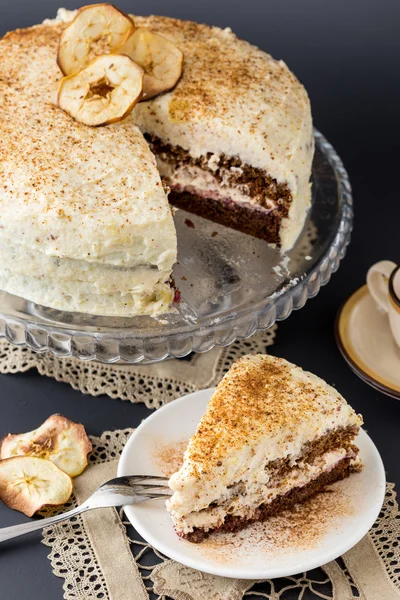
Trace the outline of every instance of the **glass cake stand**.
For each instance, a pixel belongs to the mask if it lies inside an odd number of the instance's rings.
[[[48,351],[60,357],[73,356],[83,360],[94,360],[102,362],[140,363],[161,361],[171,357],[182,357],[192,352],[205,352],[217,345],[229,345],[238,338],[247,338],[258,330],[269,328],[277,321],[287,318],[293,310],[301,308],[309,298],[314,297],[337,269],[349,243],[353,218],[351,187],[341,161],[333,148],[320,133],[315,131],[316,151],[313,165],[312,186],[313,195],[312,206],[302,233],[291,251],[284,255],[264,242],[180,210],[176,211],[175,220],[178,236],[178,261],[174,269],[174,280],[181,293],[181,300],[174,313],[155,318],[143,316],[130,318],[114,318],[59,311],[41,306],[4,292],[0,292],[0,336],[17,345],[25,345],[37,352]]]

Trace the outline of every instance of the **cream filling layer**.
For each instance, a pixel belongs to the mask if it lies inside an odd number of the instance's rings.
[[[178,186],[184,190],[191,192],[196,192],[202,194],[208,194],[213,197],[224,198],[228,198],[236,202],[249,204],[264,210],[273,209],[276,205],[271,199],[269,202],[269,207],[265,208],[260,206],[256,198],[249,196],[247,185],[239,185],[232,187],[229,183],[229,174],[227,171],[220,183],[213,174],[194,165],[184,165],[176,167],[167,161],[163,161],[160,157],[156,157],[158,169],[162,177],[165,177],[171,187]]]
[[[156,157],[158,169],[161,175],[166,178],[172,189],[176,186],[180,187],[179,191],[186,191],[218,199],[228,198],[235,202],[248,204],[259,210],[267,212],[276,208],[276,203],[271,199],[267,201],[267,206],[262,208],[256,198],[249,196],[247,185],[239,185],[232,187],[229,183],[229,176],[228,171],[220,183],[211,173],[193,165],[185,165],[177,167],[168,162]],[[279,233],[282,250],[288,250],[293,246],[304,225],[311,202],[311,186],[309,182],[305,182],[300,191],[291,201],[288,218],[282,219]]]
[[[349,456],[353,456],[352,452],[348,453],[345,448],[325,453],[312,464],[298,462],[289,474],[280,480],[273,480],[266,469],[266,480],[264,484],[252,483],[252,473],[249,474],[249,479],[246,483],[246,494],[233,496],[238,488],[226,489],[225,494],[222,498],[223,503],[217,506],[209,507],[197,512],[192,512],[186,515],[179,511],[171,510],[171,516],[177,530],[186,534],[192,532],[194,528],[200,528],[206,530],[212,529],[222,525],[227,515],[250,518],[261,504],[272,502],[276,497],[284,495],[294,488],[305,486],[320,475],[333,469],[340,461]]]

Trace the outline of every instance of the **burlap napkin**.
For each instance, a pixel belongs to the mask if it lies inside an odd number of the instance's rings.
[[[104,509],[86,513],[68,522],[59,524],[44,531],[43,542],[51,548],[49,556],[54,573],[64,579],[64,599],[72,600],[150,600],[148,598],[182,600],[241,600],[246,592],[246,598],[261,598],[272,600],[400,600],[400,515],[393,484],[388,484],[384,506],[380,515],[371,531],[360,543],[341,558],[311,572],[271,581],[259,582],[230,579],[208,575],[183,566],[162,556],[141,539],[122,515],[114,509]],[[92,438],[94,448],[90,466],[75,482],[75,497],[72,503],[81,502],[103,482],[115,476],[117,470],[118,458],[132,430],[104,432],[100,438]]]

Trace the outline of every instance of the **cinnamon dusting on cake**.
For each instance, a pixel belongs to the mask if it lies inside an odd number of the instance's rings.
[[[281,359],[266,355],[247,355],[236,361],[220,383],[212,398],[195,434],[191,439],[188,449],[188,464],[194,477],[201,477],[215,469],[217,462],[232,452],[239,451],[258,439],[279,435],[286,435],[289,444],[299,424],[312,415],[314,420],[321,418],[326,422],[337,413],[339,407],[346,406],[353,416],[354,424],[360,425],[362,421],[347,404],[342,396],[333,388],[318,378]]]
[[[126,143],[137,143],[146,148],[140,133],[132,123],[126,122],[117,127],[90,130],[85,126],[74,121],[54,104],[54,94],[62,74],[56,62],[59,39],[65,24],[50,25],[46,24],[10,32],[0,40],[0,53],[8,58],[3,62],[0,83],[2,134],[3,144],[0,148],[0,181],[7,181],[11,175],[7,171],[11,163],[19,166],[21,170],[26,169],[29,175],[29,184],[39,195],[43,190],[50,199],[43,212],[52,213],[59,204],[64,203],[58,217],[69,219],[73,216],[87,214],[92,208],[91,203],[83,203],[71,196],[75,189],[67,178],[63,191],[67,197],[59,197],[60,175],[59,164],[63,164],[64,171],[74,173],[80,163],[84,164],[99,153],[99,145],[102,141],[104,146],[121,132],[126,136]],[[107,186],[100,178],[97,183],[99,190],[97,199],[103,210],[98,211],[100,215],[111,207],[116,212],[122,210],[108,192]],[[149,155],[148,161],[142,160],[143,175],[151,177],[154,166]],[[124,193],[131,194],[134,190],[132,183],[125,186],[121,177],[120,186]],[[10,198],[21,193],[17,185],[14,190],[12,184],[7,191]],[[25,204],[31,204],[33,194],[27,194]],[[19,141],[24,136],[25,152],[21,151],[23,144]],[[53,196],[57,196],[58,204],[52,202]],[[143,149],[137,146],[136,150],[139,154]],[[64,144],[59,144],[61,138]]]
[[[175,89],[169,107],[170,118],[177,122],[193,121],[196,117],[205,118],[221,117],[225,114],[230,115],[233,103],[250,94],[255,94],[260,98],[268,98],[269,103],[284,108],[281,94],[284,89],[289,96],[300,97],[305,103],[304,92],[296,77],[292,74],[283,62],[275,60],[264,52],[237,37],[229,28],[223,29],[189,21],[181,21],[171,18],[152,15],[148,17],[134,16],[135,22],[161,34],[173,41],[184,51],[183,75]],[[268,120],[260,102],[261,111],[252,117],[253,128],[263,121]]]

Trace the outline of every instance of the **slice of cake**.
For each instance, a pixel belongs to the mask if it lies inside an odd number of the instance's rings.
[[[169,282],[172,268],[177,256],[177,239],[171,209],[158,172],[155,159],[140,131],[131,119],[103,127],[89,127],[76,121],[55,105],[56,86],[62,76],[56,60],[59,40],[64,24],[46,24],[11,32],[0,40],[0,247],[0,289],[46,306],[64,310],[116,316],[155,315],[169,311],[174,292]]]
[[[154,16],[147,17],[133,16],[137,25],[147,27],[171,40],[184,54],[183,72],[180,80],[172,91],[136,105],[133,115],[155,154],[160,172],[171,188],[170,202],[177,206],[278,245],[285,249],[291,248],[303,227],[310,201],[310,179],[314,145],[310,104],[306,91],[284,62],[275,60],[268,54],[234,35],[231,30],[171,18]]]
[[[363,421],[336,390],[319,378],[282,359],[266,355],[249,355],[238,360],[219,384],[195,433],[189,442],[181,469],[171,477],[169,484],[174,492],[167,505],[178,535],[193,542],[200,542],[212,531],[235,531],[253,522],[266,519],[306,499],[326,486],[344,478],[361,468],[354,440]]]

